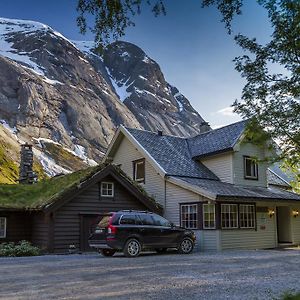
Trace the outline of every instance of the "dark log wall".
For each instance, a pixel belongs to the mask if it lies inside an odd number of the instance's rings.
[[[18,242],[22,240],[32,241],[31,240],[31,216],[29,213],[23,212],[0,212],[0,217],[6,217],[7,219],[6,234],[6,238],[0,238],[0,243],[5,242]]]
[[[87,190],[81,193],[55,212],[54,219],[54,232],[53,247],[55,253],[60,253],[67,252],[69,248],[69,245],[74,245],[78,250],[82,250],[81,231],[81,222],[84,215],[88,215],[95,214],[95,219],[98,213],[99,214],[126,209],[140,209],[145,210],[146,208],[140,201],[136,199],[121,185],[112,178],[107,176],[103,182],[114,182],[115,192],[113,198],[105,197],[100,197],[100,183],[95,184]]]
[[[51,247],[50,243],[51,239],[50,230],[51,221],[50,216],[42,212],[39,212],[34,215],[32,219],[32,243],[37,246],[41,249],[46,252],[49,252]]]

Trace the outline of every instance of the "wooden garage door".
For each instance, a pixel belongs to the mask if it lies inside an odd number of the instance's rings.
[[[98,215],[82,215],[81,218],[81,222],[80,245],[81,251],[86,252],[93,251],[97,251],[94,249],[89,247],[88,243],[88,239],[91,234],[93,233],[98,222],[100,216]]]

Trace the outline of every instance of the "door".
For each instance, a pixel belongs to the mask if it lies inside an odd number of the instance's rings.
[[[279,207],[277,207],[277,227],[278,243],[292,243],[291,224],[291,212],[289,207],[285,206]]]
[[[90,248],[88,244],[88,239],[90,235],[94,232],[95,228],[98,223],[99,219],[99,215],[84,215],[82,216],[81,217],[81,223],[80,246],[80,250],[84,252],[88,252],[95,251],[97,250],[94,248]]]

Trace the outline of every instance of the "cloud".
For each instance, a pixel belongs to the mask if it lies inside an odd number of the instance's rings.
[[[233,112],[233,107],[229,106],[230,107],[226,107],[217,111],[216,114],[218,114],[229,117],[233,117],[237,116],[237,114]]]

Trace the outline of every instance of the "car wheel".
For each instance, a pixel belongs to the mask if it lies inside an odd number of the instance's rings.
[[[178,252],[182,254],[188,254],[192,252],[194,247],[194,245],[193,241],[189,238],[184,238],[181,242],[178,248]]]
[[[141,245],[139,241],[136,239],[132,238],[127,241],[123,250],[125,256],[130,257],[137,257],[140,253],[141,249]]]
[[[110,249],[101,249],[99,252],[104,256],[109,257],[113,256],[115,254],[116,250]]]
[[[155,250],[158,254],[162,254],[167,252],[167,248],[156,248]]]

